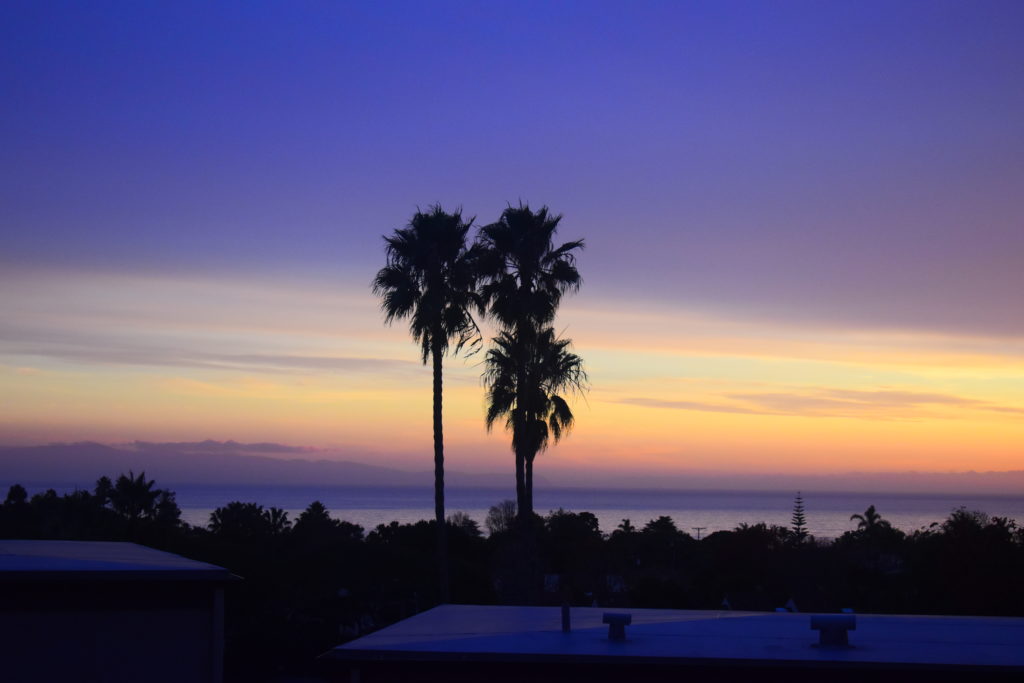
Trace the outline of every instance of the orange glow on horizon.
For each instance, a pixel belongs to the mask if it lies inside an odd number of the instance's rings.
[[[593,389],[574,402],[577,427],[564,441],[540,456],[540,467],[767,472],[929,471],[1021,469],[1024,450],[1024,349],[1015,341],[864,330],[853,333],[668,311],[577,310],[567,304],[564,315],[577,352],[585,358]],[[83,335],[77,346],[44,346],[34,353],[0,353],[0,377],[4,386],[0,438],[5,443],[93,440],[104,442],[221,439],[276,442],[329,449],[329,456],[420,468],[431,440],[431,380],[403,326],[384,327],[372,295],[334,297],[259,285],[190,285],[206,294],[193,303],[171,296],[180,283],[153,280],[132,283],[109,277],[85,281],[70,305],[85,311],[66,318],[61,310],[33,309],[30,296],[21,306],[56,339]],[[445,433],[451,467],[473,471],[506,471],[510,457],[509,437],[500,426],[486,433],[478,357],[448,360],[445,367]],[[132,292],[142,297],[172,300],[174,317],[162,317],[156,327]],[[106,330],[79,332],[80,319],[105,320]],[[105,349],[133,348],[125,358]],[[213,313],[224,307],[232,313],[219,321]],[[288,309],[290,299],[307,302]]]

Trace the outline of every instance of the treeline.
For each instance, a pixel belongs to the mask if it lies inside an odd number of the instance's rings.
[[[861,612],[1024,616],[1024,531],[1011,520],[960,508],[939,524],[907,534],[890,526],[874,508],[854,516],[859,528],[827,543],[788,528],[758,523],[712,533],[699,541],[677,527],[670,517],[660,517],[638,528],[626,520],[608,534],[602,531],[594,514],[561,510],[534,517],[531,533],[523,534],[511,500],[495,506],[485,521],[487,536],[470,517],[458,512],[447,519],[453,603],[560,604],[693,609],[772,610],[785,605],[803,611],[835,611],[846,607]],[[282,509],[235,501],[215,510],[206,528],[184,524],[172,492],[160,489],[143,474],[128,473],[113,480],[101,477],[94,490],[59,495],[51,490],[31,496],[22,486],[12,486],[0,510],[0,537],[133,541],[225,567],[245,579],[230,585],[227,602],[227,667],[229,680],[256,680],[313,670],[315,657],[330,647],[437,604],[435,522],[380,525],[371,531],[331,517],[323,505],[315,501],[293,521]]]

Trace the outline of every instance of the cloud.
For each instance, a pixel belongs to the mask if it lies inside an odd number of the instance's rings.
[[[1024,415],[1024,408],[1007,407],[1005,406],[989,405],[984,408],[991,411],[1004,413]]]
[[[120,365],[187,367],[191,368],[285,373],[306,372],[371,373],[417,369],[421,367],[421,362],[410,360],[369,357],[256,353],[221,353],[170,347],[119,343],[115,340],[91,336],[62,339],[58,336],[55,340],[34,339],[30,344],[27,340],[0,348],[3,353],[16,356],[42,357],[72,362],[96,363]]]
[[[729,398],[754,404],[765,412],[782,415],[813,417],[878,417],[891,418],[896,416],[891,413],[892,408],[905,408],[918,405],[911,403],[898,404],[891,401],[883,404],[876,404],[871,402],[833,398],[825,395],[786,393],[741,393],[728,395]],[[891,411],[884,415],[877,414],[880,409]]]
[[[931,407],[953,407],[1013,414],[1024,414],[1024,409],[998,405],[974,399],[944,394],[885,389],[871,390],[855,390],[832,388],[821,388],[803,392],[726,393],[722,398],[740,403],[722,403],[682,400],[670,400],[640,397],[621,399],[618,403],[656,408],[710,412],[762,415],[781,415],[811,417],[854,417],[866,419],[886,419],[915,418],[924,416],[935,417],[934,413],[924,412]]]
[[[888,390],[889,389],[867,391],[863,390],[829,389],[822,392],[827,395],[861,404],[871,404],[877,406],[898,406],[932,404],[975,406],[982,406],[987,405],[983,401],[948,395],[923,392]]]
[[[1024,412],[1016,408],[995,405],[988,402],[953,395],[884,389],[875,390],[821,389],[807,394],[785,393],[757,393],[729,394],[730,398],[753,403],[765,409],[784,414],[817,417],[868,417],[876,419],[887,419],[922,416],[921,410],[931,407],[958,407],[969,409],[1016,413]]]
[[[740,406],[699,402],[693,401],[667,400],[639,397],[631,397],[616,401],[616,403],[646,407],[661,408],[707,412],[715,412],[749,414],[772,414],[767,411]]]

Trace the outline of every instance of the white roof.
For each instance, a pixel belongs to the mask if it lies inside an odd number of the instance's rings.
[[[35,540],[0,540],[0,580],[23,580],[80,577],[110,578],[225,579],[230,577],[230,573],[221,567],[188,559],[174,554],[127,542]]]
[[[659,658],[694,664],[741,660],[805,665],[847,663],[852,665],[971,666],[1024,668],[1024,619],[1012,618],[876,615],[856,615],[856,629],[849,632],[850,648],[818,647],[818,632],[810,629],[810,614],[606,608],[571,608],[572,632],[562,633],[559,607],[530,607],[443,605],[331,650],[325,657],[350,660],[379,659],[387,652],[401,659],[442,661],[460,659],[511,661],[527,657],[536,660],[592,662],[615,658]],[[602,617],[605,612],[633,614],[624,642],[610,641]]]

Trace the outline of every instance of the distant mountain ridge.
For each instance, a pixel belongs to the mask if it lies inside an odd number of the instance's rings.
[[[99,476],[143,471],[160,486],[173,487],[177,484],[245,486],[355,486],[432,487],[432,470],[413,471],[325,457],[338,455],[336,451],[278,444],[209,441],[158,443],[138,441],[111,445],[87,442],[0,448],[0,496],[13,483],[38,486],[74,486],[91,489]],[[649,489],[747,491],[883,492],[927,495],[931,493],[971,493],[1018,496],[1024,495],[1024,470],[989,472],[854,472],[823,474],[752,472],[667,471],[628,472],[589,467],[572,469],[545,462],[544,476],[535,478],[538,487],[605,489]],[[512,473],[473,473],[447,469],[445,479],[449,487],[471,488],[478,487],[507,488],[512,485]]]
[[[143,471],[159,485],[190,484],[234,485],[327,486],[431,486],[434,478],[431,471],[408,471],[344,460],[272,457],[266,454],[314,456],[323,452],[317,449],[265,443],[245,444],[234,442],[203,441],[199,442],[167,443],[136,442],[117,446],[88,442],[21,447],[0,447],[0,484],[52,482],[90,488],[101,475],[114,476],[132,470],[136,473]],[[446,482],[458,486],[501,486],[508,483],[505,475],[446,472]]]

